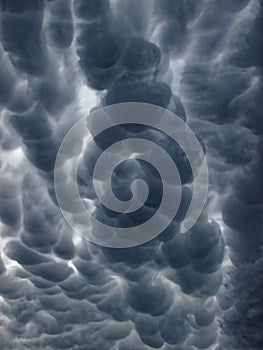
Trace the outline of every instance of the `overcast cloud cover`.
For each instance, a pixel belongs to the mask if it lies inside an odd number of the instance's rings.
[[[263,118],[262,79],[263,57],[263,4],[260,0],[150,0],[0,0],[0,89],[1,143],[2,151],[0,192],[1,248],[0,271],[0,350],[44,349],[95,350],[144,350],[151,349],[174,350],[263,350],[263,256]],[[74,234],[63,218],[56,202],[53,181],[54,164],[59,145],[68,130],[92,109],[117,103],[130,101],[151,103],[170,109],[189,124],[198,136],[207,155],[210,183],[207,203],[199,220],[187,234],[180,234],[179,227],[191,198],[190,184],[193,180],[189,163],[177,145],[172,145],[169,139],[155,130],[132,125],[126,128],[116,127],[96,138],[81,160],[78,172],[78,186],[83,198],[94,200],[95,214],[101,220],[122,227],[136,224],[143,218],[149,218],[160,202],[160,178],[154,169],[145,163],[134,160],[127,161],[116,169],[112,182],[115,193],[122,201],[130,198],[129,186],[134,178],[147,179],[151,195],[140,212],[125,217],[108,211],[96,201],[90,169],[101,152],[111,144],[123,138],[141,136],[160,144],[176,161],[184,185],[182,202],[179,211],[171,225],[155,239],[139,247],[116,249],[94,245]]]

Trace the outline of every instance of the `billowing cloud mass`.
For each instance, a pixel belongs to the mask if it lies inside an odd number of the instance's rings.
[[[0,195],[1,247],[0,270],[0,349],[5,350],[41,349],[96,350],[192,350],[197,349],[220,350],[258,350],[263,348],[262,326],[263,305],[262,300],[263,276],[262,250],[263,244],[263,117],[262,113],[263,5],[262,0],[52,0],[0,0],[0,85],[1,145],[2,149]],[[144,206],[137,212],[126,215],[113,213],[98,202],[92,183],[93,170],[97,158],[112,143],[126,138],[141,137],[155,142],[168,152],[177,165],[183,184],[183,195],[178,213],[168,228],[152,241],[136,247],[117,249],[98,246],[78,237],[65,222],[57,205],[53,182],[54,163],[60,144],[69,129],[92,110],[120,102],[146,102],[169,109],[189,124],[199,138],[208,160],[210,185],[207,203],[200,218],[188,233],[180,234],[180,226],[190,202],[193,177],[190,165],[181,148],[162,133],[154,129],[133,125],[113,127],[95,138],[81,159],[78,170],[78,184],[81,197],[94,203],[94,215],[102,221],[118,227],[133,226],[152,216],[160,202],[162,187],[159,173],[147,163],[137,160],[128,160],[119,165],[113,173],[112,185],[115,195],[122,200],[131,199],[130,185],[134,179],[141,178],[148,182],[150,194]]]

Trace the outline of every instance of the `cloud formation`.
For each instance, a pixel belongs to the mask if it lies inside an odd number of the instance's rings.
[[[0,270],[0,349],[134,350],[159,349],[167,350],[220,349],[258,349],[263,346],[260,331],[262,320],[262,231],[263,195],[262,178],[263,162],[261,101],[262,79],[262,0],[183,1],[159,0],[118,1],[96,0],[53,1],[1,0],[0,29],[1,36],[0,61],[1,145],[3,149],[0,190],[1,249]],[[119,199],[129,200],[131,183],[134,178],[146,179],[150,189],[150,196],[138,215],[115,215],[97,202],[92,184],[92,167],[100,153],[109,145],[124,138],[141,136],[160,144],[176,161],[184,185],[182,202],[178,214],[168,228],[153,240],[138,247],[119,249],[96,246],[75,235],[64,221],[56,202],[53,183],[54,164],[59,145],[70,127],[94,108],[130,101],[152,103],[169,109],[187,121],[197,135],[206,151],[210,170],[210,191],[207,205],[198,221],[187,235],[180,234],[179,229],[191,196],[190,184],[193,180],[189,163],[181,149],[166,136],[156,130],[132,125],[112,128],[96,138],[82,157],[78,171],[78,185],[82,197],[93,201],[96,216],[117,226],[131,225],[151,216],[159,203],[161,190],[160,175],[147,164],[134,160],[126,161],[114,170],[112,182],[114,192]],[[197,156],[197,164],[203,161]]]

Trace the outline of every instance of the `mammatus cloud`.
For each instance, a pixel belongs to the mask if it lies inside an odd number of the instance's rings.
[[[88,116],[81,119],[72,127],[63,140],[58,152],[54,169],[54,185],[58,204],[65,219],[74,231],[94,243],[104,246],[115,248],[122,248],[133,247],[148,242],[164,231],[174,220],[180,221],[180,232],[184,233],[190,230],[199,218],[205,205],[208,189],[208,170],[205,154],[197,138],[188,126],[179,117],[167,110],[154,105],[136,102],[130,103],[126,102],[98,109]],[[123,201],[117,198],[114,191],[121,197],[119,189],[120,181],[118,174],[115,169],[136,159],[147,167],[152,166],[155,170],[148,171],[146,177],[138,179],[136,173],[137,167],[128,167],[133,172],[125,174],[128,179],[132,176],[127,193],[130,199]],[[120,127],[123,129],[123,133],[126,138],[118,140],[118,136],[114,139],[114,143],[105,149],[103,144],[99,144],[101,150],[95,164],[89,164],[84,154],[92,141],[106,133]],[[181,213],[180,202],[185,206],[186,198],[183,194],[181,177],[176,164],[177,158],[182,157],[183,152],[190,166],[193,180],[191,188],[185,187],[191,195],[189,207],[184,217],[179,219]],[[80,195],[77,184],[78,180],[78,165],[80,159],[91,179],[87,185],[93,188],[93,194],[83,198],[88,201],[93,199],[95,193],[100,206],[96,209],[94,215],[92,206],[86,206]],[[127,132],[130,126],[134,129],[148,129],[173,145],[177,152],[177,157],[167,152],[156,142],[156,138],[146,140],[140,137],[140,133],[134,131],[130,136]],[[104,222],[96,219],[96,213],[102,211],[106,214],[108,221]],[[122,218],[128,218],[131,224],[126,228]],[[154,197],[149,196],[149,186],[146,182],[150,182]],[[81,182],[86,178],[82,172]],[[182,151],[180,156],[178,151],[179,147]],[[110,223],[112,217],[114,222]]]
[[[1,145],[3,150],[0,191],[1,200],[0,319],[0,349],[143,350],[156,348],[165,350],[222,349],[261,349],[263,344],[260,334],[262,307],[261,298],[262,272],[262,118],[261,114],[262,66],[262,2],[258,0],[160,1],[55,0],[51,1],[1,0],[1,49],[0,63]],[[74,234],[61,215],[54,191],[54,164],[61,141],[73,125],[88,114],[90,110],[124,102],[143,102],[166,108],[174,112],[194,130],[206,153],[210,179],[209,198],[200,218],[188,234],[180,235],[180,225],[190,204],[193,175],[185,154],[162,133],[135,125],[113,128],[95,138],[81,159],[78,170],[78,186],[81,197],[93,202],[96,218],[115,223],[116,227],[128,226],[140,219],[134,215],[117,217],[100,205],[91,184],[92,176],[90,172],[101,152],[116,141],[138,135],[148,140],[154,140],[170,153],[177,164],[183,185],[181,205],[173,222],[156,238],[140,246],[122,249],[97,246]],[[113,174],[112,185],[115,195],[121,200],[130,200],[130,185],[134,179],[145,179],[149,185],[148,205],[142,208],[142,217],[150,217],[160,202],[160,177],[153,167],[136,160],[129,160],[119,165]]]

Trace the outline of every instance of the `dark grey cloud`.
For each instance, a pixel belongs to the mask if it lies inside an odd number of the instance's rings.
[[[9,57],[13,65],[18,69],[29,74],[37,75],[41,75],[44,71],[46,64],[46,53],[43,45],[41,36],[43,16],[43,0],[38,0],[36,1],[1,1],[1,30],[2,44],[5,51],[9,53]]]
[[[0,63],[1,145],[4,153],[0,187],[1,250],[0,267],[0,348],[5,349],[135,350],[158,349],[168,350],[219,349],[260,349],[262,345],[261,329],[262,325],[262,219],[263,215],[262,158],[262,43],[262,1],[254,0],[227,1],[115,0],[2,1],[0,18],[1,49]],[[82,197],[93,201],[96,217],[119,227],[132,225],[152,216],[159,204],[162,186],[158,172],[142,161],[130,160],[124,162],[115,169],[112,179],[113,191],[119,199],[130,199],[130,185],[135,178],[146,179],[151,192],[148,200],[138,212],[125,216],[114,213],[98,203],[92,184],[93,169],[97,158],[112,143],[130,137],[142,137],[160,144],[176,161],[184,186],[179,211],[170,226],[155,239],[138,247],[118,249],[96,246],[74,235],[63,219],[57,206],[53,184],[54,164],[59,145],[66,133],[76,121],[88,114],[90,109],[128,101],[152,103],[174,111],[191,126],[200,140],[208,158],[210,173],[210,190],[209,199],[200,219],[186,235],[179,234],[179,229],[192,195],[190,186],[193,180],[189,163],[179,146],[157,130],[132,125],[115,127],[95,138],[81,159],[78,171],[78,186]],[[200,166],[203,158],[197,153],[195,165]],[[96,126],[96,120],[92,120],[91,127]]]
[[[68,0],[64,1],[60,0],[61,1],[56,1],[52,2],[49,6],[50,16],[46,28],[48,35],[54,45],[61,49],[68,48],[71,44],[73,39],[74,33],[72,16],[71,9],[71,2]]]

